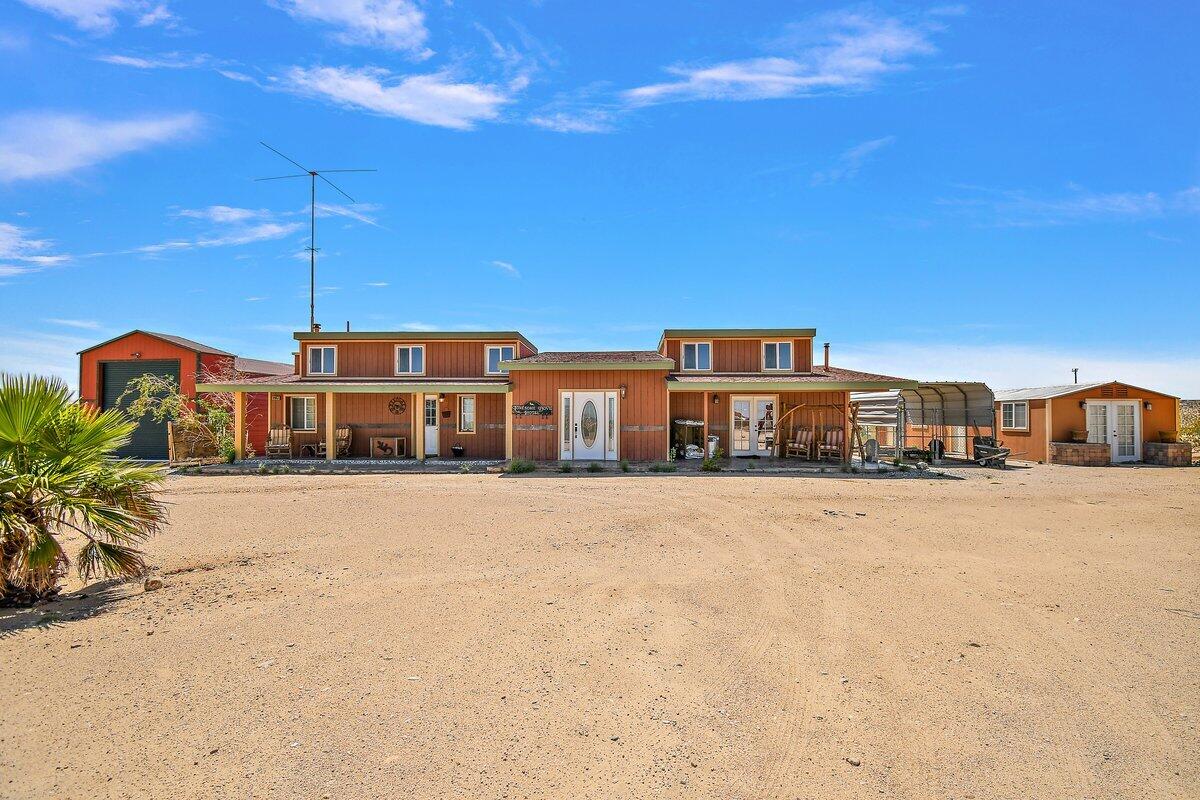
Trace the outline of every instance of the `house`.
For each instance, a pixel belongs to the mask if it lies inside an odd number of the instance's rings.
[[[1012,452],[1012,459],[1065,464],[1092,465],[1140,461],[1152,463],[1190,464],[1190,447],[1165,441],[1175,438],[1179,425],[1179,398],[1117,381],[1087,383],[996,391],[995,396],[996,416],[999,422],[999,437]]]
[[[140,330],[134,330],[79,352],[79,387],[80,401],[104,410],[122,405],[118,402],[130,381],[149,373],[174,378],[184,395],[194,398],[198,381],[220,376],[266,377],[292,373],[293,365],[245,358],[180,336]],[[116,453],[122,456],[153,459],[167,459],[168,441],[166,425],[143,416],[129,444]],[[261,453],[266,438],[265,395],[255,394],[246,399],[246,431],[250,446]]]
[[[914,381],[833,367],[827,362],[813,364],[814,329],[667,329],[655,350],[604,352],[542,352],[516,331],[448,332],[296,332],[298,369],[293,375],[201,383],[199,391],[234,392],[238,424],[245,425],[245,395],[267,392],[268,425],[289,428],[291,454],[335,456],[338,427],[350,432],[349,456],[446,457],[458,452],[473,459],[527,458],[537,460],[660,460],[668,457],[678,438],[677,419],[685,422],[732,457],[781,454],[783,441],[801,428],[813,429],[819,442],[828,440],[834,457],[849,457],[849,391],[909,387]]]

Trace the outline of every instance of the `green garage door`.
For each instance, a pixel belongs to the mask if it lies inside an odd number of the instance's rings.
[[[102,362],[102,408],[106,410],[118,406],[118,401],[130,381],[146,374],[153,374],[172,377],[178,385],[180,374],[180,363],[176,360],[109,362]],[[141,418],[129,444],[117,451],[117,455],[126,457],[164,460],[168,458],[168,439],[166,422],[156,422],[150,415]],[[126,407],[130,398],[119,406]]]

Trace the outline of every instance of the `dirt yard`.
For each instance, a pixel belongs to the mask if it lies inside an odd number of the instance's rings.
[[[27,612],[0,611],[0,798],[875,798],[1194,798],[1200,795],[1200,469],[1038,467],[1002,472],[964,469],[961,480],[832,477],[383,475],[172,478],[172,524],[149,548],[166,588],[145,594],[140,585],[92,585],[86,595]]]

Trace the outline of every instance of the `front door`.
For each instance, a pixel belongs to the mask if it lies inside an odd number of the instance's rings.
[[[439,404],[436,394],[424,397],[424,444],[426,456],[437,456],[439,452],[438,434],[439,430]]]
[[[776,405],[776,398],[772,396],[751,397],[747,396],[734,396],[731,400],[731,456],[770,456],[773,452],[775,435]]]
[[[575,392],[574,397],[573,426],[574,448],[574,460],[604,460],[605,454],[604,415],[604,392]]]
[[[1111,452],[1111,461],[1116,462],[1137,461],[1140,457],[1140,424],[1137,402],[1111,401],[1090,401],[1086,401],[1086,422],[1089,442],[1109,444]]]

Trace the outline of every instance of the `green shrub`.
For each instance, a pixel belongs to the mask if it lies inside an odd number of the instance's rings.
[[[267,463],[261,461],[257,468],[257,473],[260,475],[266,475],[270,473],[270,468]]]
[[[670,462],[658,462],[653,464],[649,467],[649,471],[659,473],[671,473],[677,471],[677,465]]]
[[[590,473],[596,473],[604,471],[604,467],[600,464],[596,462],[593,462],[588,465],[587,470]]]
[[[518,458],[510,461],[506,469],[508,473],[516,474],[532,472],[536,470],[536,464],[531,460]]]
[[[573,465],[569,462],[559,462],[558,471],[561,473],[570,473],[573,469]]]
[[[714,451],[713,455],[708,457],[704,458],[700,466],[701,471],[713,472],[722,471],[722,466],[720,461],[723,457],[723,451],[718,446]]]
[[[231,464],[235,462],[237,458],[236,448],[232,439],[222,439],[220,446],[220,456],[226,463]]]
[[[628,460],[622,459],[619,463],[619,468],[621,472],[626,473],[630,472],[631,468]]]
[[[459,468],[459,474],[467,474],[471,472],[470,464],[464,463]]]

